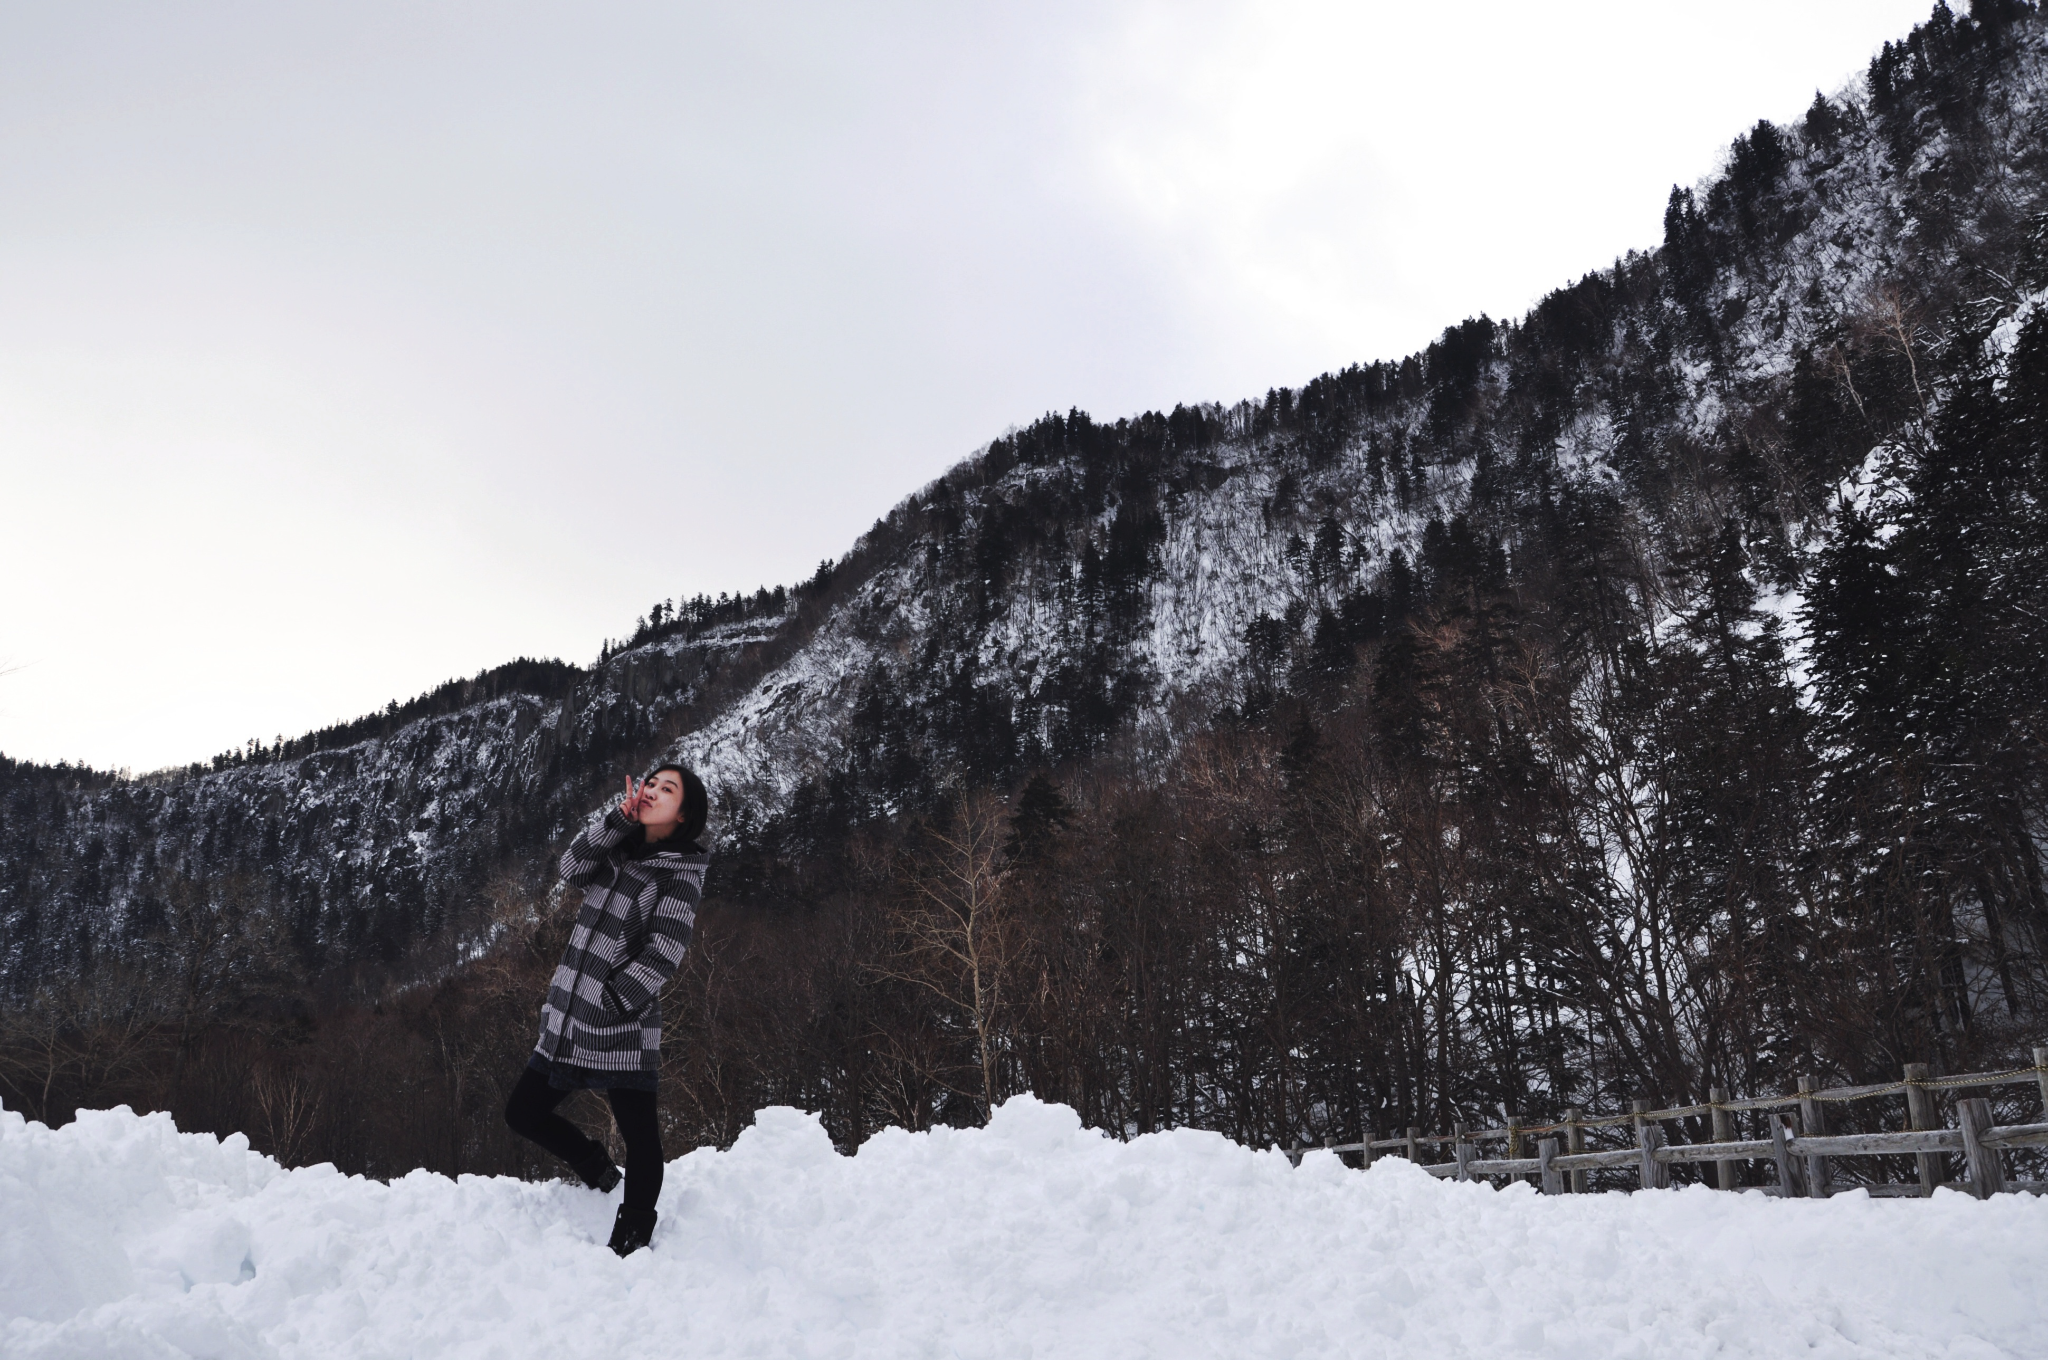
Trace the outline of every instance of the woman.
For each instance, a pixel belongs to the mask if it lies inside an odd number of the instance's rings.
[[[540,1039],[505,1107],[508,1126],[567,1162],[587,1185],[607,1194],[621,1179],[605,1148],[554,1112],[572,1090],[604,1091],[626,1149],[625,1192],[608,1245],[622,1257],[650,1243],[664,1167],[656,1113],[660,1028],[659,991],[680,965],[689,944],[709,858],[697,841],[707,821],[708,801],[703,782],[683,765],[663,764],[637,785],[629,776],[623,803],[574,839],[560,862],[564,882],[584,891],[583,903],[543,1005]]]

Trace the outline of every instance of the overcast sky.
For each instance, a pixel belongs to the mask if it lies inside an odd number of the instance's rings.
[[[1731,138],[1763,116],[1788,121],[1927,13],[1926,0],[1721,0],[1717,3],[844,4],[128,4],[0,1],[0,668],[0,753],[145,770],[350,717],[524,653],[586,662],[658,598],[801,579],[906,494],[1008,427],[1075,405],[1102,417],[1254,395],[1357,361],[1400,357],[1470,313],[1514,317],[1547,290],[1658,240],[1667,189],[1715,171]]]

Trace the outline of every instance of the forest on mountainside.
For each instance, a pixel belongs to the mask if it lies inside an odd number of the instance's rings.
[[[1785,1088],[1799,1075],[1879,1081],[1920,1060],[1950,1071],[2011,1061],[2048,1037],[2048,685],[2048,59],[2035,6],[1987,0],[1885,47],[1856,93],[1738,137],[1721,177],[1670,195],[1663,244],[1551,294],[1517,323],[1471,318],[1406,360],[1357,366],[1235,407],[1192,406],[1105,423],[1074,410],[1011,432],[904,504],[841,560],[793,590],[660,605],[589,673],[527,668],[147,789],[76,771],[4,770],[10,1004],[0,1024],[0,1098],[40,1119],[115,1100],[173,1109],[183,1127],[247,1130],[265,1151],[377,1173],[540,1169],[496,1122],[568,922],[545,858],[617,776],[668,750],[789,774],[779,791],[731,782],[694,949],[668,994],[662,1106],[672,1147],[729,1142],[765,1103],[816,1109],[847,1146],[889,1124],[975,1123],[1005,1094],[1029,1089],[1120,1135],[1191,1124],[1256,1144],[1354,1139],[1363,1131]],[[429,806],[420,786],[459,768],[469,813]],[[344,876],[320,852],[381,818]],[[126,933],[64,935],[46,923],[67,907]],[[362,817],[342,781],[376,771],[379,818]],[[1231,637],[1173,644],[1172,610]],[[112,891],[143,846],[166,871]]]

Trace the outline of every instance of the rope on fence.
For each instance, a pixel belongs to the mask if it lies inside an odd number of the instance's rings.
[[[1993,1074],[1975,1074],[1949,1078],[1936,1078],[1923,1081],[1902,1081],[1896,1084],[1901,1089],[1909,1085],[1931,1088],[1946,1088],[2000,1084],[2028,1077],[2038,1077],[2048,1073],[2048,1065],[2037,1065],[2030,1067],[2014,1069],[2008,1072]]]
[[[1516,1131],[1525,1137],[1565,1131],[1574,1126],[1585,1129],[1628,1125],[1639,1119],[1649,1122],[1696,1117],[1716,1111],[1741,1112],[1791,1107],[1805,1100],[1844,1102],[1903,1093],[1910,1089],[1954,1089],[2004,1084],[2025,1080],[2048,1080],[2048,1065],[2039,1064],[1996,1073],[1965,1074],[1946,1078],[1908,1079],[1874,1085],[1801,1090],[1788,1095],[1706,1103],[1663,1109],[1540,1125],[1520,1125]],[[1464,1137],[1469,1141],[1506,1138],[1507,1128],[1469,1131]],[[1427,1135],[1415,1141],[1437,1143],[1456,1141],[1455,1135]],[[1396,1147],[1406,1140],[1380,1140],[1374,1146]]]

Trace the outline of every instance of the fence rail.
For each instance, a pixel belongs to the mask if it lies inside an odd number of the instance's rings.
[[[1859,1186],[1874,1195],[1927,1195],[1947,1180],[1947,1158],[1961,1156],[1966,1174],[1959,1186],[1980,1198],[2008,1191],[2048,1193],[2048,1183],[2007,1179],[2001,1153],[2023,1148],[2048,1148],[2047,1122],[1995,1126],[1987,1098],[1957,1099],[1955,1128],[1940,1124],[1934,1092],[2038,1084],[2048,1121],[2048,1047],[2035,1048],[2033,1067],[1935,1078],[1925,1064],[1909,1064],[1898,1082],[1814,1089],[1803,1077],[1795,1093],[1731,1100],[1716,1089],[1706,1103],[1655,1109],[1640,1100],[1629,1113],[1588,1119],[1569,1109],[1561,1122],[1532,1125],[1510,1116],[1501,1127],[1427,1134],[1412,1126],[1400,1135],[1342,1144],[1325,1141],[1327,1151],[1360,1154],[1368,1165],[1382,1152],[1405,1156],[1433,1176],[1463,1180],[1534,1176],[1544,1193],[1584,1192],[1589,1170],[1635,1170],[1639,1188],[1664,1188],[1674,1163],[1714,1163],[1717,1187],[1736,1190],[1742,1164],[1761,1161],[1774,1170],[1773,1182],[1752,1188],[1783,1196],[1825,1197],[1831,1192],[1831,1158],[1910,1155],[1918,1160],[1916,1181]],[[1887,1132],[1828,1134],[1824,1105],[1905,1095],[1908,1128]],[[1665,1137],[1665,1121],[1709,1117],[1714,1137],[1710,1142],[1670,1144]],[[1587,1151],[1586,1130],[1632,1125],[1635,1145],[1611,1150]],[[1765,1113],[1770,1137],[1744,1140],[1734,1137],[1734,1115]],[[1452,1161],[1424,1164],[1420,1151],[1450,1145]],[[1481,1157],[1479,1144],[1505,1142],[1505,1156]],[[1306,1147],[1285,1150],[1297,1166]]]

